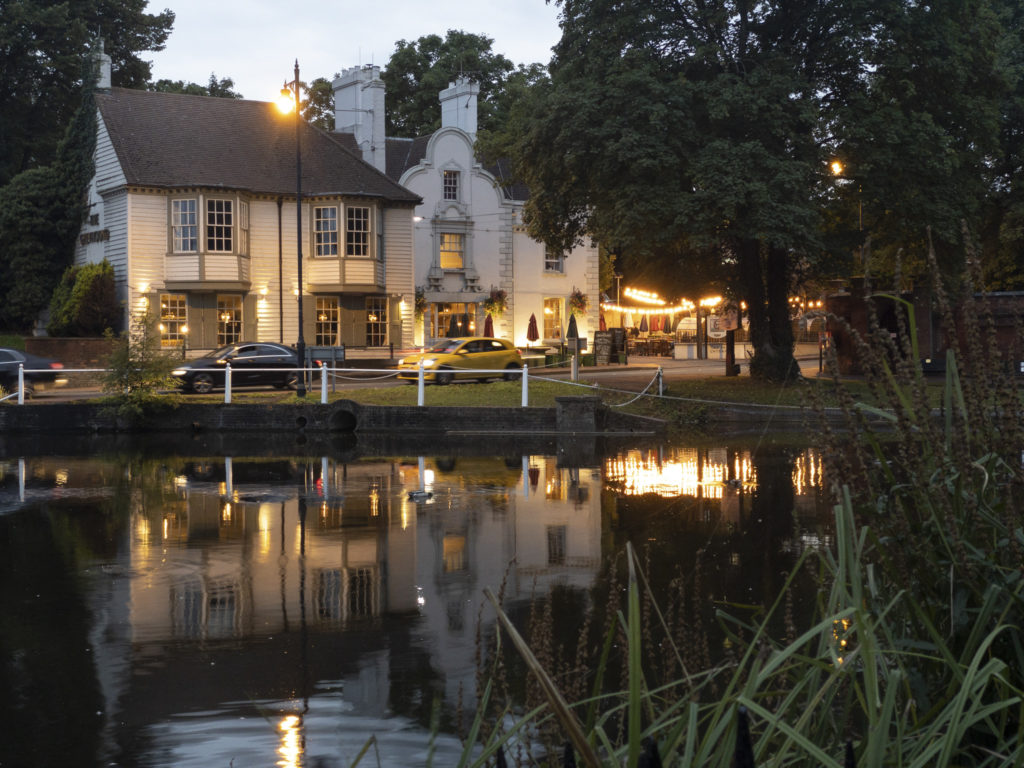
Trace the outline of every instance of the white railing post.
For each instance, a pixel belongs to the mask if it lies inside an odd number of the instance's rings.
[[[528,393],[528,366],[524,363],[522,370],[522,386],[521,407],[528,407],[528,402],[529,398]]]
[[[422,407],[424,406],[424,388],[425,388],[423,360],[421,358],[418,365],[417,396],[417,406]]]
[[[321,404],[327,404],[328,402],[327,371],[326,362],[321,360]]]
[[[574,382],[578,382],[579,378],[579,359],[577,354],[573,354],[571,361],[571,380]]]
[[[25,400],[24,367],[22,363],[19,363],[18,372],[18,396],[17,401],[19,405],[23,405]]]
[[[232,375],[230,362],[227,362],[225,368],[224,397],[225,404],[230,404],[231,402]]]
[[[658,391],[659,396],[664,396],[663,374],[663,370],[661,366],[659,366],[657,371]]]

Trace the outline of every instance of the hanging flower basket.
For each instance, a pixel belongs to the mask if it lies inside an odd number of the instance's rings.
[[[507,292],[501,289],[492,288],[488,297],[483,302],[483,309],[487,315],[496,318],[501,316],[506,311],[508,304]]]
[[[589,298],[580,290],[574,288],[569,297],[568,301],[570,314],[575,315],[585,315],[589,307]]]

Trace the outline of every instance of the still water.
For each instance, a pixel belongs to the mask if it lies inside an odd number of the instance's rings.
[[[606,577],[608,560],[630,541],[648,553],[655,583],[692,571],[701,552],[704,585],[713,600],[753,605],[773,597],[800,549],[818,544],[828,531],[819,458],[800,442],[739,437],[706,444],[649,443],[564,452],[553,446],[496,456],[485,448],[437,445],[429,455],[422,448],[282,445],[169,445],[164,441],[13,446],[0,442],[0,562],[0,766],[348,766],[370,744],[361,766],[454,765],[461,750],[453,713],[473,709],[479,636],[493,631],[493,613],[484,607],[483,588],[502,589],[510,613],[523,615],[534,596],[554,587],[587,596]],[[432,740],[430,722],[436,705],[442,713],[440,733]]]

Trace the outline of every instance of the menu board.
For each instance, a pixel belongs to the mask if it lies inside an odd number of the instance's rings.
[[[613,346],[612,331],[597,331],[594,335],[594,361],[595,365],[605,365],[609,364]]]

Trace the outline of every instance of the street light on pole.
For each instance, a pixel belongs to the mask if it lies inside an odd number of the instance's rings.
[[[297,58],[294,67],[294,81],[284,83],[278,103],[279,110],[286,113],[294,108],[296,159],[296,203],[297,237],[298,317],[297,355],[302,368],[298,381],[296,392],[298,397],[306,397],[306,371],[303,306],[303,264],[302,241],[302,191],[301,146],[300,73]]]
[[[859,237],[863,237],[863,220],[862,197],[862,191],[860,183],[858,181],[858,191],[857,195],[858,209],[858,229]],[[830,169],[834,177],[846,180],[850,178],[844,175],[844,165],[839,159],[833,159],[830,164]],[[861,268],[866,270],[863,257],[863,243],[858,243],[858,259],[861,263]]]

